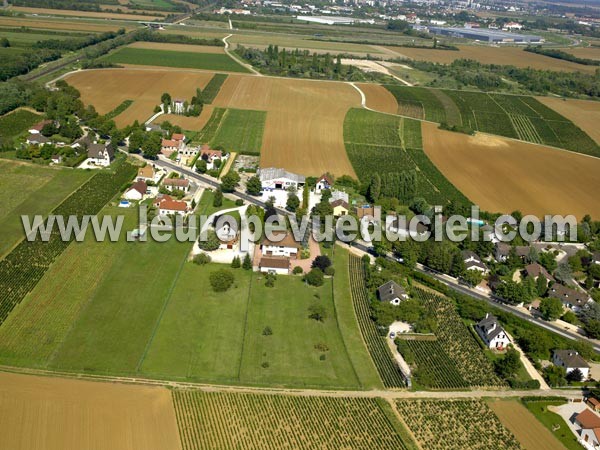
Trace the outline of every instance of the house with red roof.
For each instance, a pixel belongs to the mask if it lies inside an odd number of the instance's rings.
[[[181,215],[185,216],[191,211],[187,203],[183,201],[179,201],[174,199],[170,196],[165,194],[160,196],[154,201],[154,205],[158,210],[158,215]]]
[[[178,191],[182,191],[186,193],[190,190],[190,182],[188,179],[180,178],[167,178],[163,181],[163,185],[168,191],[172,192],[176,190]]]
[[[322,191],[322,190],[329,189],[333,186],[333,180],[332,178],[328,173],[324,174],[317,180],[315,190],[318,193]]]
[[[600,449],[600,416],[596,415],[592,410],[586,408],[585,410],[575,416],[574,423],[581,428],[579,432],[581,441],[586,444],[588,448]]]
[[[37,123],[29,128],[28,131],[31,134],[40,134],[42,130],[47,124],[51,124],[53,120],[44,120]]]
[[[148,189],[146,182],[142,180],[137,180],[139,181],[134,182],[130,188],[124,193],[123,197],[128,200],[141,201],[147,193]]]

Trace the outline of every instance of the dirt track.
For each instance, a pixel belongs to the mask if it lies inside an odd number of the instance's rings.
[[[67,379],[0,373],[0,449],[15,450],[175,450],[181,449],[170,390],[158,387],[132,386]]]
[[[422,124],[424,149],[427,155],[449,180],[469,198],[485,210],[509,213],[517,209],[526,214],[573,214],[579,218],[589,213],[596,219],[600,218],[600,199],[597,194],[600,190],[600,160],[575,153],[483,134],[472,137],[464,134],[439,130],[436,124],[424,123]]]
[[[536,97],[539,101],[569,119],[583,130],[600,145],[600,102],[572,99],[564,99],[552,97]]]

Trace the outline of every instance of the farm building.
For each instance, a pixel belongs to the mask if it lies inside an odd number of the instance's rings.
[[[466,250],[462,252],[462,257],[465,264],[465,269],[468,270],[478,271],[484,274],[488,273],[488,268],[478,255],[472,251]]]
[[[268,256],[280,256],[296,258],[301,247],[299,243],[294,240],[292,234],[285,232],[280,233],[274,233],[274,239],[270,240],[267,236],[263,240],[260,247],[263,255]]]
[[[587,448],[600,449],[600,417],[590,410],[586,409],[575,416],[574,423],[582,428],[579,432],[581,441],[585,443]]]
[[[155,200],[154,205],[158,210],[160,215],[185,215],[189,212],[189,208],[186,202],[174,200],[173,198],[168,195],[162,195]]]
[[[474,40],[486,42],[493,44],[511,43],[512,44],[530,44],[541,43],[545,41],[541,36],[519,34],[501,31],[486,29],[451,27],[429,27],[428,31],[433,34]]]
[[[500,325],[496,317],[488,313],[480,322],[476,324],[475,329],[488,348],[502,350],[511,343],[505,331]]]
[[[289,274],[290,266],[290,258],[283,256],[264,256],[260,259],[259,266],[259,271],[262,272],[268,273],[285,275]]]
[[[287,189],[291,187],[298,188],[304,186],[305,182],[305,178],[304,176],[292,173],[280,168],[261,168],[259,171],[259,176],[264,190]]]
[[[576,312],[585,306],[591,299],[588,294],[565,286],[555,282],[548,290],[548,295],[551,297],[560,299],[564,306]]]
[[[350,25],[356,22],[358,20],[350,17],[332,16],[297,16],[296,19],[320,24],[331,25]]]
[[[111,162],[114,157],[114,150],[110,144],[105,144],[93,143],[88,148],[88,158],[90,159],[90,163],[100,166],[108,166]]]
[[[378,297],[381,302],[385,302],[390,303],[394,305],[399,305],[401,301],[409,298],[409,296],[405,289],[397,283],[393,281],[389,281],[377,288]]]
[[[578,368],[581,372],[584,380],[589,378],[590,367],[585,360],[581,357],[577,351],[573,350],[555,350],[553,353],[552,361],[554,365],[564,368],[567,374],[568,374]]]
[[[126,191],[123,197],[128,200],[134,200],[139,201],[143,199],[146,194],[148,189],[147,185],[145,181],[140,181],[138,180]]]

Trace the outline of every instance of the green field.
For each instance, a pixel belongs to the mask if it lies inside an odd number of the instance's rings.
[[[249,72],[245,68],[236,62],[226,54],[216,54],[184,52],[124,47],[102,58],[103,60],[111,63],[158,66],[182,68],[188,68],[210,70],[234,72]]]
[[[0,159],[0,171],[2,175],[0,179],[0,227],[2,231],[2,238],[0,242],[0,257],[19,241],[24,238],[21,215],[31,215],[40,214],[45,216],[51,211],[65,198],[91,177],[91,173],[78,170],[71,170],[18,163]]]
[[[223,450],[236,449],[260,450],[309,449],[337,450],[342,449],[369,450],[412,449],[414,445],[401,425],[389,409],[389,404],[381,399],[310,397],[300,397],[289,395],[273,395],[234,393],[213,393],[194,391],[175,390],[173,394],[175,408],[182,444],[184,450],[217,449]]]
[[[0,117],[0,144],[19,135],[26,133],[31,126],[41,121],[44,117],[27,110],[20,109]]]
[[[589,136],[567,119],[539,102],[533,97],[465,91],[445,90],[389,85],[384,86],[395,96],[398,102],[400,115],[441,123],[445,122],[451,125],[457,125],[473,131],[480,131],[534,143],[548,145],[595,156],[600,156],[600,148]]]
[[[173,2],[165,0],[131,0],[130,3],[135,7],[143,9],[148,8],[154,9],[171,10],[175,8]]]
[[[215,108],[209,120],[205,126],[197,135],[194,140],[200,143],[209,143],[213,148],[219,146],[228,151],[233,151],[239,153],[254,155],[260,154],[265,121],[266,121],[266,112],[262,111],[233,109]]]
[[[356,172],[363,181],[369,181],[373,175],[378,174],[382,181],[382,195],[397,198],[406,202],[417,196],[423,197],[431,204],[446,204],[451,201],[469,202],[441,173],[429,159],[422,148],[420,121],[355,108],[348,111],[344,124],[344,137],[347,154]]]
[[[582,448],[577,439],[567,424],[561,416],[548,410],[548,406],[557,406],[565,404],[566,400],[561,400],[557,398],[556,400],[543,400],[523,399],[523,403],[547,429],[551,431],[554,436],[568,449],[573,450],[578,450]]]
[[[216,73],[207,84],[202,92],[202,96],[205,104],[211,104],[219,93],[221,87],[229,75],[225,74]]]

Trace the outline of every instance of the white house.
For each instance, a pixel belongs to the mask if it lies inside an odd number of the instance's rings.
[[[123,196],[125,199],[130,200],[141,201],[146,194],[148,189],[147,185],[145,181],[136,181],[125,193]]]
[[[106,167],[110,165],[111,162],[114,157],[114,150],[110,144],[106,144],[92,143],[88,148],[88,157],[91,164],[93,164]]]
[[[187,193],[190,189],[190,182],[188,179],[178,178],[166,178],[163,182],[163,186],[169,191],[171,192],[175,190],[179,190]]]
[[[305,178],[304,176],[292,173],[280,168],[263,168],[259,170],[259,176],[264,190],[282,189],[286,190],[291,187],[299,188],[305,184]]]
[[[267,237],[264,238],[261,244],[260,248],[264,256],[280,256],[297,258],[301,245],[293,239],[292,234],[285,232],[274,233],[273,240],[271,240]]]
[[[36,145],[34,146],[50,144],[50,139],[46,137],[41,134],[30,134],[25,142],[29,145]]]
[[[484,319],[477,323],[475,327],[478,334],[487,346],[491,349],[496,349],[500,350],[505,348],[511,343],[505,331],[500,325],[496,317],[488,313],[487,313]]]
[[[389,281],[382,285],[377,289],[378,297],[381,302],[387,302],[392,304],[396,306],[400,304],[402,300],[409,299],[409,296],[405,289],[394,281]]]
[[[462,257],[465,264],[465,269],[468,270],[478,271],[483,274],[487,274],[489,270],[485,264],[477,254],[472,251],[466,250],[462,252]]]
[[[348,193],[347,193],[343,191],[336,190],[332,190],[331,193],[330,203],[331,203],[337,200],[341,200],[349,204],[350,202]]]
[[[37,123],[27,130],[31,134],[41,134],[41,132],[46,125],[52,123],[52,120],[44,120],[42,121]]]
[[[211,149],[209,145],[205,144],[199,149],[200,154],[200,158],[207,162],[207,169],[210,170],[214,169],[214,163],[216,160],[220,160],[222,165],[227,159],[228,155],[223,153],[221,150],[215,150]]]
[[[551,297],[560,299],[565,307],[570,309],[575,312],[579,311],[589,302],[593,300],[587,293],[571,288],[565,286],[558,283],[553,283],[548,290],[548,296]]]
[[[238,241],[238,232],[237,227],[235,223],[231,224],[229,222],[225,222],[220,228],[215,230],[216,234],[220,241],[219,250],[233,249],[235,247]],[[215,217],[215,224],[220,217]]]
[[[186,202],[182,201],[175,200],[168,195],[162,195],[155,200],[154,205],[158,210],[159,215],[181,215],[185,216],[189,212],[189,208]]]
[[[329,174],[323,174],[317,181],[316,183],[315,192],[319,193],[323,190],[327,189],[331,189],[333,185],[333,181]]]
[[[585,410],[575,416],[573,422],[580,427],[579,434],[580,442],[585,443],[585,448],[591,448],[595,450],[600,450],[600,417],[590,410],[586,408]]]
[[[260,259],[259,266],[259,271],[264,273],[268,273],[281,275],[285,275],[289,274],[290,268],[290,258],[283,256],[264,256]]]
[[[554,365],[565,368],[567,374],[578,368],[581,372],[584,380],[589,379],[590,367],[584,359],[574,350],[554,350],[552,361]]]
[[[516,22],[508,22],[503,26],[503,30],[507,31],[520,30],[524,27],[520,24]]]
[[[170,157],[174,152],[178,152],[181,148],[184,145],[182,141],[178,141],[171,139],[162,139],[161,144],[161,153],[167,157]]]

